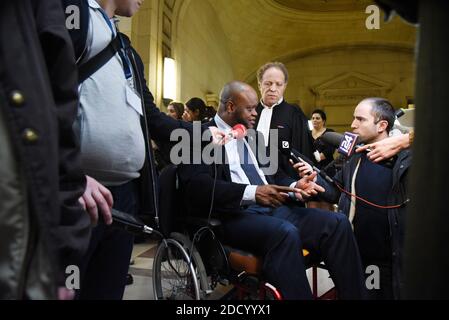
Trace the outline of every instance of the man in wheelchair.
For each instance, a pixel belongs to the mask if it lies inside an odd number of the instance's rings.
[[[183,164],[178,167],[178,173],[182,188],[184,205],[189,215],[207,217],[211,212],[221,220],[220,233],[225,244],[245,250],[263,258],[262,272],[265,279],[279,289],[284,299],[312,299],[312,294],[306,275],[302,248],[306,249],[324,261],[336,286],[339,299],[361,299],[365,293],[362,267],[350,223],[344,214],[330,212],[318,209],[310,209],[299,206],[298,202],[325,190],[313,182],[314,174],[296,182],[280,170],[271,176],[265,175],[259,165],[258,160],[245,139],[233,139],[230,133],[228,141],[215,149],[221,148],[222,160],[211,164]],[[225,85],[220,96],[220,105],[217,115],[209,124],[229,133],[235,124],[242,124],[249,129],[253,128],[257,114],[256,109],[258,102],[257,94],[248,84],[235,81]],[[265,148],[263,142],[256,145]],[[256,135],[256,139],[261,139],[261,135]]]

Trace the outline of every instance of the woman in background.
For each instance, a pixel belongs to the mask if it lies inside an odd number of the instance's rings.
[[[181,120],[184,110],[184,104],[179,102],[172,102],[168,105],[167,110],[167,115],[177,120]]]
[[[183,120],[188,122],[199,121],[203,121],[205,117],[206,108],[206,104],[205,103],[202,99],[195,97],[190,99],[190,100],[186,102],[184,112],[182,118]]]
[[[165,167],[171,163],[170,158],[170,151],[173,144],[165,142],[159,141],[151,140],[154,152],[156,167],[159,172]],[[167,108],[167,115],[177,120],[182,120],[182,116],[184,111],[184,104],[179,102],[170,102]]]
[[[316,165],[319,169],[323,169],[330,163],[334,160],[333,155],[336,149],[332,146],[323,142],[320,138],[324,133],[329,132],[334,132],[334,130],[326,128],[326,122],[327,118],[325,112],[319,109],[317,109],[312,112],[312,117],[311,119],[313,127],[312,132],[314,151],[314,158]]]
[[[328,166],[334,159],[333,155],[335,151],[334,147],[325,143],[320,139],[323,134],[327,132],[334,132],[334,130],[326,128],[326,122],[327,118],[325,112],[319,109],[315,109],[312,113],[311,121],[313,126],[312,131],[314,153],[314,159],[316,167],[325,171],[331,177],[335,175],[335,170],[334,166]],[[330,203],[323,201],[310,201],[306,204],[308,208],[318,208],[326,210],[334,211],[334,206]]]

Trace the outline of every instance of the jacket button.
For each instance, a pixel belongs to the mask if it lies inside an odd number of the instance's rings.
[[[25,101],[25,99],[23,95],[20,91],[15,90],[11,92],[10,96],[10,100],[12,103],[14,105],[18,107],[18,106],[22,106]]]
[[[38,135],[34,130],[26,128],[23,132],[23,136],[24,140],[28,142],[33,143],[37,141],[39,137]]]

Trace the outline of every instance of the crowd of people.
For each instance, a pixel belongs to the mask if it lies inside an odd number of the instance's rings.
[[[158,109],[146,83],[143,63],[130,41],[116,26],[116,15],[130,17],[140,8],[141,0],[73,0],[1,1],[0,98],[0,299],[122,299],[133,246],[133,235],[121,229],[111,228],[113,208],[137,216],[154,217],[159,207],[158,174],[162,167],[170,162],[171,133],[178,128],[192,134],[194,122],[200,122],[202,130],[215,127],[224,161],[211,164],[203,161],[199,164],[181,163],[178,168],[186,213],[203,216],[209,213],[210,198],[214,197],[213,213],[223,220],[221,229],[225,242],[264,257],[263,273],[267,280],[278,288],[286,299],[312,299],[301,249],[305,248],[324,261],[334,282],[340,299],[400,299],[403,288],[402,262],[406,212],[409,199],[406,182],[411,161],[412,132],[389,138],[395,118],[394,108],[387,99],[367,96],[355,108],[351,127],[365,145],[340,166],[328,171],[334,161],[335,147],[326,144],[320,137],[326,132],[326,113],[319,108],[311,113],[313,128],[309,131],[308,120],[300,106],[289,104],[284,97],[289,78],[288,69],[281,62],[269,62],[259,68],[257,78],[260,97],[250,85],[237,80],[223,85],[217,111],[196,96],[185,103],[170,102],[166,114]],[[80,7],[81,28],[67,30],[63,10],[71,4]],[[65,269],[71,265],[80,266],[81,285],[75,292],[65,286]],[[237,123],[255,131],[255,145],[244,139],[230,139],[228,134]],[[379,268],[380,286],[367,289],[365,269],[370,266]],[[318,200],[338,205],[337,212],[310,207],[308,203]],[[259,155],[278,162],[276,173],[267,175]],[[289,153],[294,151],[311,160],[292,163]],[[324,179],[316,169],[328,172],[334,182]],[[12,41],[6,32],[13,29],[18,31]]]

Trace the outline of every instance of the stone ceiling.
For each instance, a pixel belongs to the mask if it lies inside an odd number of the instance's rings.
[[[254,77],[254,73],[260,65],[268,61],[276,59],[286,62],[305,56],[322,52],[329,52],[336,49],[382,47],[398,50],[406,50],[410,51],[414,48],[416,28],[406,24],[397,17],[388,23],[381,22],[380,30],[368,30],[364,24],[368,16],[365,12],[365,8],[373,2],[364,0],[211,0],[207,0],[214,9],[227,39],[236,78],[249,81]]]

